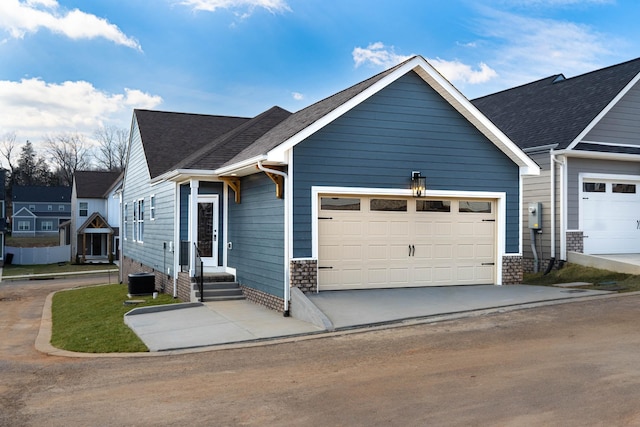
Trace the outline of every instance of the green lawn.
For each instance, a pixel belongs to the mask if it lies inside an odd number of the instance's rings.
[[[592,283],[593,286],[584,287],[584,289],[614,290],[622,292],[640,291],[640,275],[636,275],[620,273],[572,264],[567,264],[561,269],[551,271],[546,277],[543,273],[531,274],[525,274],[523,283],[533,285],[551,285],[563,283],[582,282]]]
[[[145,300],[145,302],[137,305],[123,305],[127,298],[127,285],[117,284],[106,285],[75,289],[59,292],[54,295],[52,305],[52,345],[58,348],[71,351],[91,353],[132,352],[144,352],[149,350],[143,343],[124,322],[124,314],[134,308],[143,306],[167,304],[180,302],[169,295],[161,294],[155,300],[151,296],[133,297],[137,300]]]

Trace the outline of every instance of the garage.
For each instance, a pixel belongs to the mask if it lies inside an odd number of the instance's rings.
[[[496,201],[485,199],[419,198],[384,196],[340,195],[320,195],[318,203],[318,274],[319,290],[326,290],[488,284],[496,284]]]
[[[640,204],[640,198],[638,192],[638,185],[640,181],[621,178],[606,179],[600,178],[585,178],[582,182],[580,199],[581,205],[581,227],[584,239],[584,254],[595,254],[640,253],[640,215],[638,211]]]

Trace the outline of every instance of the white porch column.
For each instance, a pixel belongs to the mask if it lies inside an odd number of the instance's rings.
[[[188,239],[190,244],[189,249],[189,271],[190,277],[194,276],[196,272],[195,267],[196,252],[194,243],[197,243],[197,211],[199,180],[191,178],[190,183],[189,209],[188,216]]]

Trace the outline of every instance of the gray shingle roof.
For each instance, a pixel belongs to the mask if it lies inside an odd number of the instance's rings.
[[[21,186],[17,185],[12,187],[12,200],[15,202],[20,202],[24,203],[29,202],[45,202],[70,203],[71,195],[71,187],[57,186]]]
[[[400,64],[346,89],[313,104],[291,115],[285,120],[267,132],[253,143],[237,155],[229,160],[222,166],[227,166],[265,154],[336,109],[367,89],[409,61],[413,59],[413,57]]]
[[[92,171],[78,171],[74,174],[74,178],[76,189],[77,198],[102,198],[115,181],[120,176],[120,172]]]
[[[198,150],[174,166],[174,169],[216,169],[235,156],[241,151],[254,142],[268,131],[291,115],[292,113],[276,106],[247,121]]]
[[[473,104],[512,140],[523,149],[557,144],[557,149],[565,149],[624,88],[640,71],[640,58],[567,79],[561,74],[549,77],[524,85],[472,100]]]
[[[135,109],[134,113],[139,129],[151,178],[154,178],[174,168],[173,167],[179,159],[183,159],[214,140],[249,120],[248,118],[167,112]]]

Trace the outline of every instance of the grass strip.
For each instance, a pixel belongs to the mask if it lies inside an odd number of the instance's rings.
[[[90,353],[131,352],[144,352],[149,350],[129,327],[124,324],[124,314],[137,307],[168,304],[178,302],[169,295],[161,294],[155,299],[150,296],[135,296],[135,300],[142,300],[146,302],[135,305],[123,305],[127,299],[128,287],[119,283],[101,286],[73,289],[56,293],[53,298],[52,305],[52,345],[58,348],[70,351]]]

